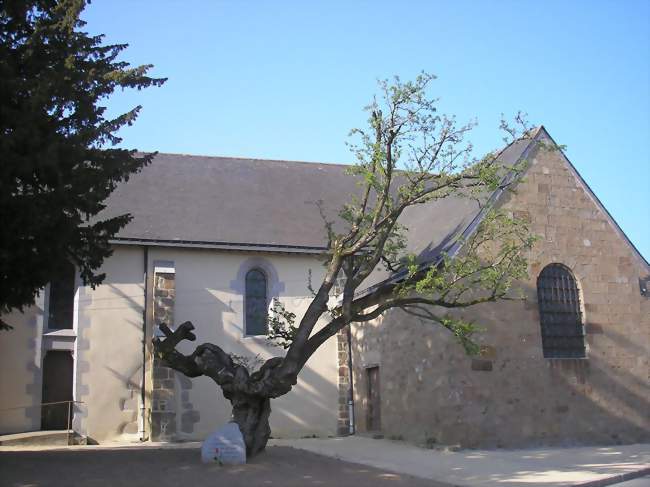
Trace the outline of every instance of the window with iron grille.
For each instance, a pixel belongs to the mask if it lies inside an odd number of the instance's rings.
[[[550,264],[543,269],[537,280],[537,289],[541,326],[543,352],[544,358],[582,358],[586,357],[584,335],[584,329],[578,289],[576,279],[568,268],[561,264]]]

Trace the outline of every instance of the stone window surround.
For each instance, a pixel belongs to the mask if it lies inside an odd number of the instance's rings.
[[[540,271],[534,280],[536,280],[545,268],[552,265],[559,265],[564,267],[569,270],[575,282],[578,291],[579,305],[582,318],[583,340],[584,341],[585,353],[584,357],[543,357],[544,360],[548,362],[563,361],[575,361],[579,362],[589,360],[589,354],[590,350],[589,343],[587,339],[587,330],[586,328],[587,318],[583,287],[581,281],[575,271],[568,265],[562,262],[556,261],[550,261],[541,267]],[[535,287],[536,302],[538,305],[539,299],[537,292],[537,288]],[[540,344],[541,342],[541,315],[540,318],[540,326],[538,327],[540,335]]]
[[[279,298],[281,293],[285,292],[285,284],[279,280],[277,271],[273,265],[269,260],[262,257],[250,257],[242,262],[238,270],[236,278],[230,282],[230,289],[242,296],[242,312],[241,316],[243,333],[241,338],[248,339],[261,339],[266,340],[266,335],[248,335],[246,332],[245,313],[246,305],[245,301],[246,291],[246,276],[248,272],[254,269],[259,269],[265,274],[267,282],[267,307],[275,298]]]

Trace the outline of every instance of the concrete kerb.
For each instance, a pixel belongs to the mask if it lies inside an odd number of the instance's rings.
[[[53,445],[28,445],[6,446],[0,446],[0,452],[7,451],[11,451],[15,452],[20,451],[76,451],[99,450],[118,450],[141,449],[162,449],[166,450],[177,449],[195,449],[200,450],[202,442],[145,442],[137,443],[115,442],[107,442],[96,445],[73,445],[69,446]]]
[[[605,487],[611,485],[617,484],[646,476],[650,476],[650,467],[637,471],[618,475],[617,475],[604,479],[587,482],[583,484],[579,484],[578,487]],[[648,480],[648,485],[650,485],[650,477]]]

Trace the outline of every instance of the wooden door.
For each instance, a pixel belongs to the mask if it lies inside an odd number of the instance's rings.
[[[379,371],[379,367],[371,367],[366,369],[367,373],[367,398],[368,402],[367,413],[367,431],[377,431],[381,430],[380,413],[380,392]]]
[[[41,424],[41,430],[61,430],[70,429],[72,418],[72,408],[70,403],[52,404],[47,403],[66,401],[73,401],[73,359],[71,353],[66,351],[48,351],[43,360],[42,391]]]

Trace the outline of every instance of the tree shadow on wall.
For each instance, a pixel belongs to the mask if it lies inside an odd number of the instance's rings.
[[[465,447],[527,447],[541,445],[604,445],[642,442],[650,440],[650,391],[645,380],[648,353],[641,339],[623,335],[614,324],[586,325],[589,348],[587,359],[545,359],[542,355],[541,333],[535,289],[526,288],[528,298],[526,302],[492,303],[475,307],[471,316],[487,329],[477,337],[487,354],[477,359],[490,367],[474,368],[476,358],[468,357],[445,329],[437,325],[420,321],[398,310],[393,310],[370,326],[358,326],[353,344],[358,425],[363,432],[367,388],[363,361],[374,349],[379,358],[383,434],[388,437],[403,437],[418,443],[459,444]],[[599,334],[589,333],[590,329],[603,331]]]

